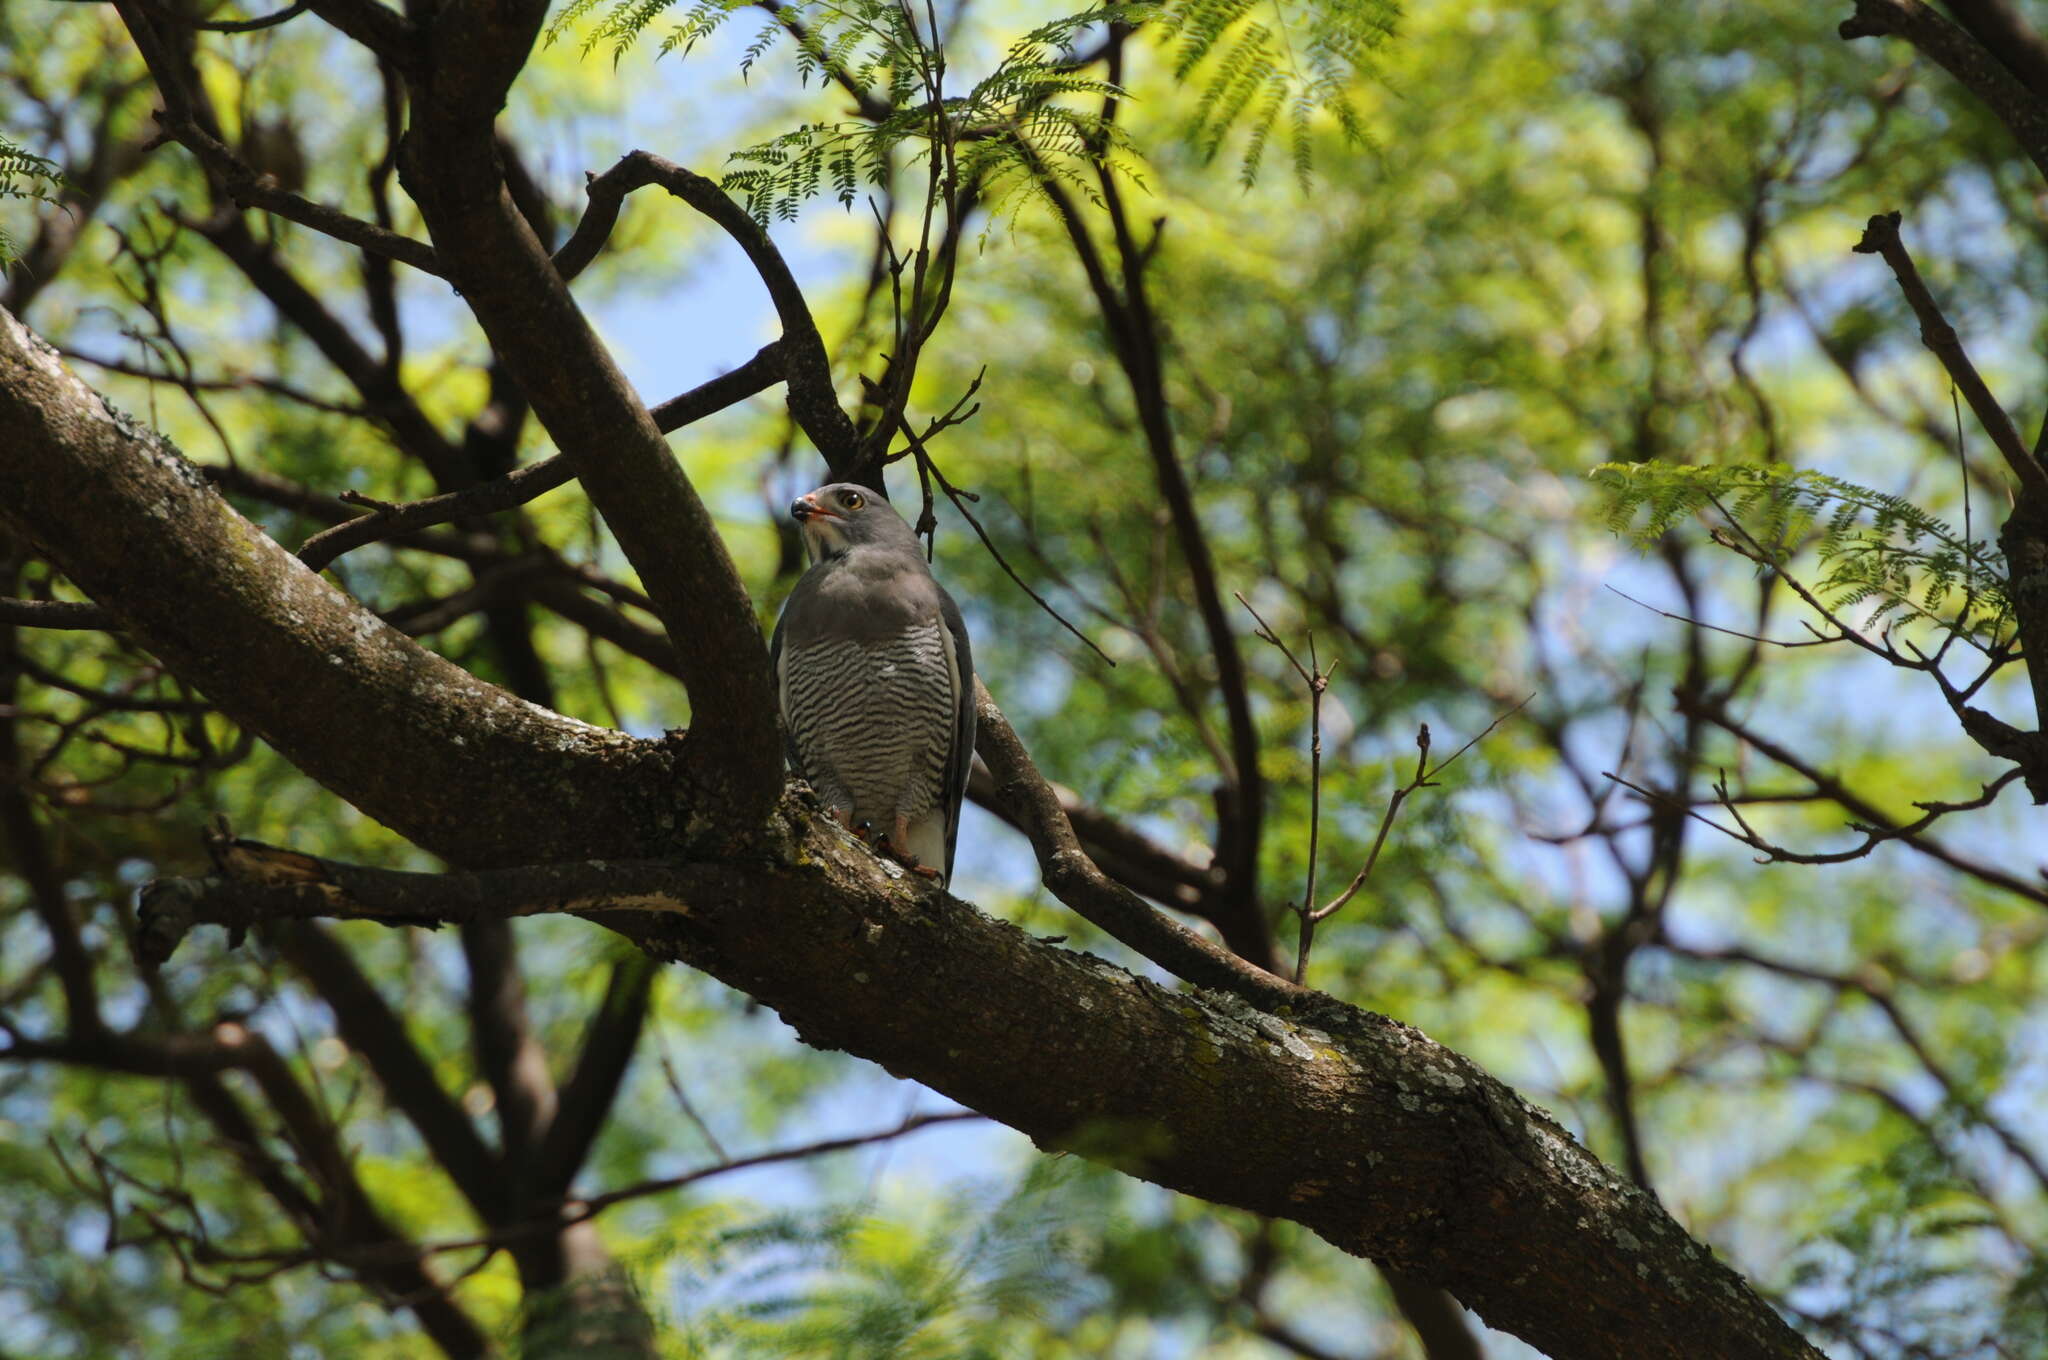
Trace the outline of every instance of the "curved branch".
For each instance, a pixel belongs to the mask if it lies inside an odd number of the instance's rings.
[[[259,209],[301,224],[333,238],[437,276],[443,273],[433,247],[282,188],[274,176],[259,172],[193,120],[158,111],[157,117],[167,136],[190,149],[206,168],[217,174],[226,193],[236,204]]]
[[[583,861],[442,877],[353,869],[318,860],[287,884],[235,879],[167,880],[150,891],[144,916],[159,945],[198,921],[234,924],[282,914],[463,920],[565,910],[597,916],[657,957],[688,963],[773,1006],[810,1044],[858,1052],[1059,1150],[1082,1152],[1174,1190],[1305,1224],[1341,1248],[1450,1289],[1484,1318],[1559,1357],[1816,1357],[1816,1353],[1646,1194],[1592,1158],[1549,1119],[1464,1058],[1395,1022],[1304,991],[1285,1015],[1254,1009],[1234,995],[1166,989],[1099,960],[1042,942],[914,879],[793,796],[779,809],[780,863],[652,860]]]
[[[836,473],[852,466],[860,455],[858,432],[838,401],[823,340],[795,278],[768,233],[712,181],[650,152],[634,149],[604,174],[589,179],[590,208],[570,239],[553,258],[564,281],[578,274],[595,255],[611,232],[626,194],[656,184],[709,218],[741,247],[766,287],[781,324],[790,413]]]
[[[307,0],[307,6],[326,23],[358,42],[401,71],[411,72],[419,65],[418,32],[405,16],[375,0]]]
[[[1948,322],[1905,247],[1900,234],[1901,214],[1895,211],[1871,216],[1858,243],[1852,248],[1855,253],[1879,255],[1892,270],[1902,292],[1920,324],[1923,344],[1936,355],[2020,484],[2036,495],[2048,494],[2048,469],[2027,449],[2013,423],[1970,360],[1954,327]]]
[[[2004,123],[2044,176],[2048,176],[2048,102],[2021,84],[2001,62],[1969,35],[1920,0],[1855,0],[1855,14],[1840,24],[1837,32],[1845,41],[1868,36],[1894,36],[1904,39],[1956,78]]]

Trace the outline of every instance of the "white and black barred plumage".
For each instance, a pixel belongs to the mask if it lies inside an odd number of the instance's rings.
[[[892,508],[859,486],[835,483],[808,494],[793,505],[815,563],[793,590],[775,630],[771,654],[792,763],[841,822],[877,832],[899,856],[949,882],[974,735],[973,671],[969,641],[958,608],[931,575],[912,530]]]

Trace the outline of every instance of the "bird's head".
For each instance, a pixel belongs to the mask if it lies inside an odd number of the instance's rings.
[[[824,485],[794,500],[789,513],[800,525],[806,547],[813,563],[839,556],[856,547],[876,545],[916,547],[916,534],[887,501],[868,489],[850,482]]]

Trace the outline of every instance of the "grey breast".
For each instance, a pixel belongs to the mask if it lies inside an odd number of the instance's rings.
[[[822,637],[790,650],[786,660],[787,720],[807,777],[828,800],[836,793],[850,800],[854,819],[885,831],[896,815],[914,819],[932,810],[940,801],[954,717],[949,642],[942,623],[935,620],[883,638]]]

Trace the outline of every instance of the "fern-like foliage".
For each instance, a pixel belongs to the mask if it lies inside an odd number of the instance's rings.
[[[689,1354],[736,1357],[830,1357],[834,1360],[986,1360],[1025,1352],[1034,1321],[1089,1290],[1089,1246],[1103,1237],[1109,1224],[1099,1170],[1073,1174],[1068,1164],[1039,1161],[1014,1190],[972,1187],[947,1196],[919,1221],[886,1223],[855,1211],[780,1214],[679,1243],[684,1286],[696,1304],[685,1333]]]
[[[1141,179],[1137,154],[1120,124],[1103,117],[1104,99],[1127,92],[1088,72],[1076,49],[1114,24],[1156,37],[1177,81],[1202,85],[1184,134],[1205,160],[1215,159],[1238,131],[1245,132],[1238,178],[1253,184],[1284,117],[1297,175],[1305,184],[1312,170],[1312,130],[1317,113],[1327,111],[1351,141],[1369,140],[1348,91],[1392,30],[1399,9],[1393,0],[1113,0],[1050,21],[1014,40],[993,71],[962,94],[944,88],[945,59],[925,8],[902,0],[569,0],[547,29],[550,44],[590,21],[582,50],[609,49],[616,64],[652,29],[665,23],[657,55],[685,55],[735,21],[753,25],[739,62],[743,76],[779,50],[789,53],[801,82],[832,81],[872,95],[890,111],[885,117],[807,124],[737,153],[725,181],[759,221],[792,217],[805,200],[826,191],[850,207],[864,184],[879,183],[905,148],[914,162],[942,147],[949,173],[976,184],[985,202],[998,211],[1018,190],[1042,192],[1053,183],[1094,201],[1101,169]]]
[[[1247,131],[1237,177],[1247,189],[1256,181],[1275,131],[1284,117],[1296,180],[1306,189],[1313,171],[1312,123],[1317,112],[1330,113],[1350,143],[1364,146],[1371,141],[1349,92],[1360,75],[1373,71],[1373,53],[1392,37],[1401,10],[1394,0],[1182,0],[1161,6],[1155,23],[1169,36],[1175,79],[1185,84],[1201,78],[1201,90],[1185,136],[1206,161],[1215,159],[1239,128]]]
[[[23,199],[55,204],[62,183],[62,177],[55,162],[31,152],[0,133],[0,199]],[[0,267],[5,267],[17,257],[18,247],[4,222],[0,222]]]
[[[1735,531],[1726,542],[1782,571],[1798,553],[1813,552],[1819,576],[1801,581],[1832,611],[1867,609],[1869,626],[1887,628],[1926,620],[1986,640],[2002,637],[2011,625],[2003,559],[1992,544],[1966,539],[1946,522],[1902,498],[1816,472],[1780,466],[1691,466],[1651,462],[1603,465],[1590,474],[1605,494],[1607,526],[1645,548],[1685,521],[1711,511],[1726,517]]]
[[[874,95],[889,112],[881,118],[808,123],[733,154],[735,165],[722,179],[758,221],[793,218],[803,202],[825,191],[850,208],[864,185],[880,185],[895,166],[938,160],[935,171],[977,185],[984,201],[999,208],[1013,191],[1060,182],[1087,196],[1097,193],[1089,171],[1100,164],[1135,177],[1137,160],[1122,129],[1101,116],[1102,100],[1123,91],[1076,68],[1072,48],[1082,34],[1110,23],[1143,23],[1153,6],[1124,4],[1097,6],[1041,25],[1013,42],[993,71],[961,94],[945,87],[945,58],[919,9],[898,0],[690,0],[659,42],[658,55],[683,55],[751,9],[767,12],[742,50],[743,75],[779,49],[788,50],[801,83],[832,81]],[[615,0],[584,38],[585,52],[608,45],[616,62],[679,0]],[[572,0],[548,28],[550,42],[596,11],[603,0]]]

